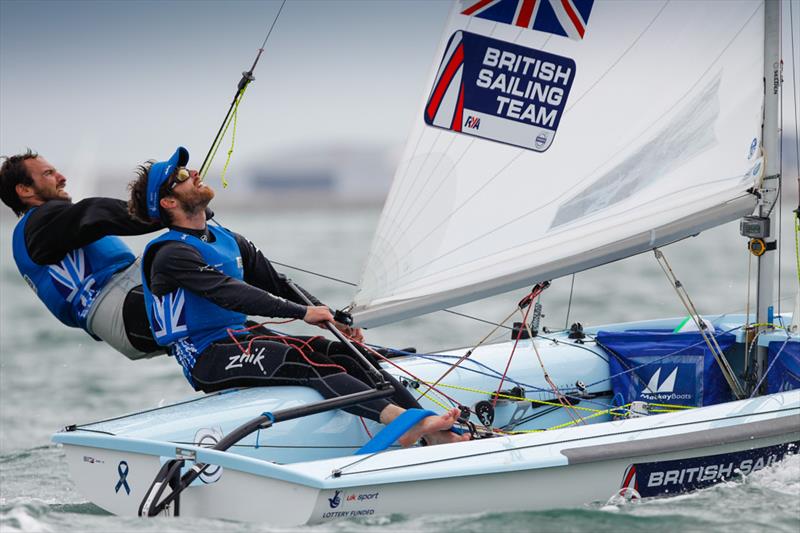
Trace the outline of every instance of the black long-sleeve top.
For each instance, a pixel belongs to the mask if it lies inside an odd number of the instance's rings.
[[[97,197],[82,200],[76,203],[63,200],[51,200],[36,208],[27,221],[24,232],[25,244],[29,255],[34,262],[41,265],[53,264],[62,260],[66,254],[73,250],[87,245],[105,236],[114,235],[128,236],[145,234],[158,230],[163,226],[159,223],[146,223],[135,219],[129,215],[126,202],[117,199]]]
[[[198,250],[192,246],[178,241],[167,241],[146,255],[144,269],[149,273],[150,289],[154,295],[161,296],[182,287],[226,309],[250,315],[302,319],[306,312],[306,306],[288,285],[286,277],[276,271],[269,261],[254,244],[241,235],[232,232],[238,246],[242,259],[244,274],[243,281],[230,277],[208,266]],[[213,242],[214,236],[208,229],[200,230],[173,227],[172,229]],[[322,305],[318,300],[304,290],[303,291],[315,305]]]

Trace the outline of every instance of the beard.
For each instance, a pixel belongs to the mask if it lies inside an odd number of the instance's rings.
[[[72,201],[70,194],[63,188],[53,187],[49,188],[35,188],[34,191],[39,198],[44,201],[60,200]]]
[[[214,198],[215,194],[213,189],[207,186],[198,188],[194,188],[187,192],[184,192],[174,195],[179,204],[181,209],[188,215],[195,215],[204,211],[210,202]]]

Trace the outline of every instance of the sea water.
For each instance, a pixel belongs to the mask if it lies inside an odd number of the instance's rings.
[[[66,425],[92,421],[167,403],[195,395],[184,379],[176,362],[167,356],[133,363],[78,331],[63,327],[49,314],[18,275],[9,251],[13,219],[3,212],[0,249],[0,531],[275,531],[265,524],[181,518],[148,520],[112,516],[85,500],[69,477],[63,451],[49,441],[51,434]],[[493,513],[490,506],[467,514],[430,516],[398,515],[301,528],[310,531],[581,531],[800,531],[800,457],[795,456],[771,467],[692,494],[633,503],[601,502],[564,510],[517,513]],[[378,208],[257,211],[241,214],[220,206],[217,211],[220,222],[250,238],[270,259],[348,281],[357,282],[379,212]],[[555,330],[577,321],[589,325],[687,314],[651,254],[646,254],[556,281],[542,296],[543,324]],[[747,307],[748,271],[756,272],[734,223],[665,248],[667,259],[701,313],[744,312]],[[366,332],[368,342],[430,351],[474,345],[492,329],[490,325],[445,313],[437,313]],[[277,267],[333,308],[349,304],[355,288],[282,267]],[[456,308],[460,312],[494,322],[506,317],[526,291],[522,290]],[[781,266],[781,311],[792,310],[796,277],[793,233],[783,228]],[[552,487],[531,487],[527,490],[532,501]],[[140,237],[128,240],[137,251],[148,239]],[[442,499],[459,498],[457,490],[441,494]],[[304,331],[302,325],[288,325],[286,331]],[[487,503],[502,494],[487,494]],[[497,339],[507,338],[509,332],[502,330]]]

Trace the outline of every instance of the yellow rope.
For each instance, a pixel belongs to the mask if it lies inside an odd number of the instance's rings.
[[[770,327],[776,329],[786,329],[781,326],[777,324],[763,323],[755,323],[757,324],[752,324],[749,326],[754,327]]]
[[[795,220],[795,241],[796,259],[797,267],[798,281],[800,284],[800,213],[796,213]]]
[[[663,407],[667,408],[682,409],[693,409],[696,407],[694,406],[690,406],[675,404],[668,404],[652,403],[648,402],[647,405],[650,406]]]
[[[235,139],[238,115],[238,106],[242,99],[249,83],[243,90],[236,102],[233,113],[233,127],[231,139],[231,145],[228,151],[226,161],[221,173],[221,180],[223,188],[227,188],[228,183],[225,177],[226,173],[234,148]]]
[[[231,147],[228,152],[228,156],[222,171],[221,177],[223,188],[227,188],[228,184],[225,178],[225,174],[234,148],[235,136],[238,112],[238,108],[249,85],[249,81],[240,93],[235,102],[233,111],[226,122],[222,133],[213,147],[212,154],[205,169],[201,169],[201,178],[204,179],[210,167],[213,160],[216,156],[218,150],[225,136],[232,121],[233,121],[234,125],[232,132]]]
[[[497,395],[497,397],[517,401],[526,401],[532,403],[557,407],[565,407],[559,403],[513,396],[466,387],[439,383],[437,386],[468,392],[490,395]],[[620,413],[628,408],[631,404],[627,404],[606,409],[596,409],[572,405],[571,408],[594,413],[585,417],[584,420],[590,419],[604,415],[621,416],[626,416],[628,413]],[[693,409],[696,407],[675,404],[647,403],[648,406],[661,407],[665,409],[649,409],[650,412],[658,413],[675,412],[680,410]],[[551,427],[544,430],[539,429],[529,430],[520,430],[505,432],[510,434],[546,431],[577,425],[579,421],[573,420],[566,423]],[[450,408],[446,405],[427,395],[427,393],[422,395],[446,410]],[[422,382],[427,384],[430,382]]]
[[[490,396],[497,395],[498,398],[501,398],[518,401],[527,401],[527,402],[558,407],[565,407],[559,403],[520,397],[510,396],[512,395],[498,394],[493,391],[487,391],[466,387],[439,383],[437,387],[444,387],[462,391],[482,394]],[[571,408],[578,409],[595,413],[600,412],[606,412],[606,410],[602,410],[572,405]],[[422,382],[426,384],[428,382]]]
[[[420,395],[421,399],[422,397],[426,398],[440,407],[445,411],[449,411],[450,407],[447,405],[439,401],[428,393],[433,393],[433,389],[429,389]]]
[[[529,430],[519,430],[509,431],[508,434],[520,434],[533,433],[560,429],[578,424],[580,422],[576,420],[572,420],[570,421],[559,425],[553,426],[544,430],[539,429]],[[583,420],[587,420],[604,415],[615,415],[614,411],[617,411],[626,407],[631,404],[624,406],[616,407],[605,410],[599,411],[591,415],[586,416]]]

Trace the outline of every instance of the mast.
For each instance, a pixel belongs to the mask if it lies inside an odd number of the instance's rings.
[[[778,114],[781,79],[780,48],[780,12],[781,6],[779,0],[765,0],[764,65],[765,96],[764,101],[764,120],[762,128],[762,136],[765,166],[761,192],[762,196],[759,206],[759,216],[770,218],[769,233],[765,241],[767,245],[765,253],[758,257],[757,306],[757,315],[758,331],[763,331],[770,328],[773,316],[775,261],[777,246],[775,236],[776,208],[780,179],[779,170],[780,166],[779,155]],[[757,379],[760,380],[766,368],[767,347],[757,346]]]

